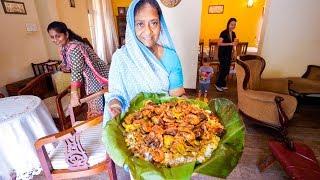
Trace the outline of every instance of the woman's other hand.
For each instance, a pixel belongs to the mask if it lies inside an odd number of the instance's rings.
[[[121,105],[119,101],[115,99],[113,100],[108,104],[109,110],[109,111],[111,118],[112,119],[117,116],[120,115],[122,110],[121,109]]]
[[[185,89],[183,88],[178,88],[176,89],[170,90],[169,93],[170,96],[181,97],[186,97],[185,94]]]
[[[70,103],[71,107],[76,107],[81,105],[79,96],[77,91],[71,91],[71,96]]]

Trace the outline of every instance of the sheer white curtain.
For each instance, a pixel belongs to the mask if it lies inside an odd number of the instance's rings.
[[[115,51],[118,46],[118,39],[115,27],[114,17],[113,15],[112,4],[111,0],[91,0],[91,4],[89,5],[89,9],[90,13],[89,18],[91,30],[93,45],[99,57],[107,63],[110,63],[113,52]]]

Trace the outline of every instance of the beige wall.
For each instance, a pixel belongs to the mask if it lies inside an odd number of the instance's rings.
[[[266,68],[263,75],[266,77],[273,77],[300,76],[304,73],[308,64],[320,65],[320,58],[319,54],[320,48],[320,26],[319,21],[320,13],[319,9],[320,5],[320,0],[268,0],[263,27],[260,48],[261,54],[266,60]]]
[[[174,8],[167,8],[158,0],[161,6],[165,19],[178,54],[182,64],[184,79],[184,84],[185,88],[196,89],[197,70],[198,52],[198,46],[200,30],[201,10],[202,2],[193,0],[185,0],[181,1],[179,5]]]
[[[89,24],[87,10],[88,10],[87,1],[85,0],[75,0],[75,8],[69,6],[69,0],[56,0],[56,3],[60,20],[61,21],[65,22],[70,29],[80,36],[88,38],[91,43],[91,37],[89,28]]]
[[[0,9],[0,20],[1,24],[0,37],[1,41],[0,42],[0,87],[4,86],[9,83],[29,77],[33,76],[32,69],[30,63],[43,61],[43,60],[48,58],[47,52],[40,27],[35,5],[33,0],[23,1],[28,15],[5,14],[2,7]],[[26,23],[33,23],[37,25],[38,31],[34,32],[26,32]]]
[[[37,11],[41,28],[42,33],[43,37],[48,53],[49,58],[52,59],[60,59],[59,51],[57,46],[53,43],[51,41],[49,37],[46,29],[47,29],[48,24],[52,22],[53,21],[59,20],[59,18],[57,12],[56,1],[50,0],[51,1],[45,0],[47,1],[41,0],[35,0],[35,4]]]

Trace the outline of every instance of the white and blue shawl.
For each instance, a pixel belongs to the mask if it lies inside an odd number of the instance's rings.
[[[168,93],[169,89],[169,81],[168,77],[169,75],[163,66],[150,50],[139,41],[135,35],[134,10],[136,5],[139,0],[134,0],[130,5],[127,14],[126,37],[124,45],[113,54],[109,75],[109,86],[108,88],[109,92],[105,94],[104,126],[110,117],[108,105],[111,100],[116,99],[121,103],[122,112],[126,112],[132,99],[140,92],[163,93]],[[162,15],[161,14],[160,20],[161,30],[158,44],[175,51],[173,43]]]

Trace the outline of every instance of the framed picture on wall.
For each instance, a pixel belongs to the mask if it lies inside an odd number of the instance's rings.
[[[26,15],[27,14],[24,3],[22,2],[11,1],[7,1],[1,0],[2,5],[5,13],[8,14],[22,14]]]
[[[124,7],[118,7],[118,13],[119,17],[121,14],[122,16],[126,15],[126,8]]]
[[[75,8],[75,0],[69,0],[70,6],[71,7]]]
[[[224,5],[209,5],[208,10],[208,14],[223,14],[224,10]]]

